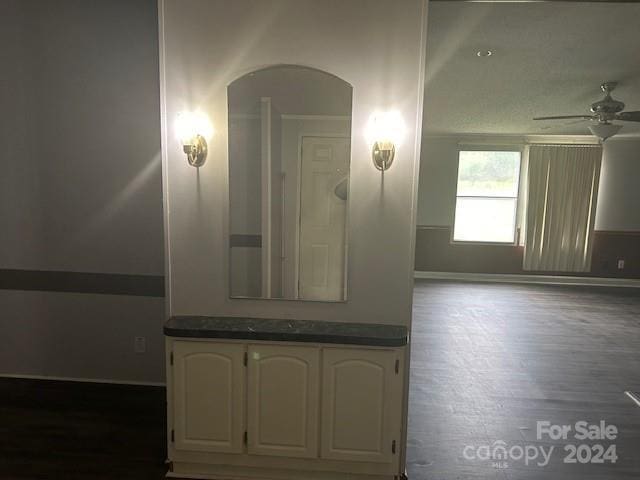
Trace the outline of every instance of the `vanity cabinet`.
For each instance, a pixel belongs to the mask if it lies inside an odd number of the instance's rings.
[[[205,342],[175,341],[171,353],[173,385],[173,430],[172,435],[175,448],[180,450],[229,453],[240,453],[243,449],[245,386],[245,375],[243,363],[245,349],[243,345]]]
[[[180,319],[166,325],[167,342],[169,458],[172,469],[167,476],[202,478],[264,478],[290,480],[297,478],[332,479],[392,479],[399,475],[402,432],[403,367],[405,359],[403,330],[394,331],[400,338],[365,337],[355,335],[364,328],[347,324],[335,326],[325,322],[312,327],[322,330],[322,334],[305,334],[303,329],[311,326],[299,321],[283,321],[284,331],[279,330],[279,323],[262,320],[268,332],[256,333],[257,326],[250,325],[250,333],[242,332],[242,319],[200,321],[207,326],[202,331],[175,327],[191,321]]]
[[[325,348],[323,354],[322,446],[321,457],[329,459],[388,463],[392,461],[398,439],[399,429],[397,413],[399,405],[398,400],[401,384],[398,373],[400,359],[396,352],[389,350],[343,348]]]
[[[249,454],[271,455],[293,457],[316,457],[318,452],[318,429],[320,348],[279,345],[248,345],[248,409],[247,413],[248,427],[247,445]]]

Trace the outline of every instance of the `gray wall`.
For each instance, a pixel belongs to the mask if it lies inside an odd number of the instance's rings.
[[[416,246],[415,267],[417,271],[430,271],[509,274],[532,274],[522,268],[524,250],[522,246],[506,245],[492,245],[476,243],[463,244],[451,242],[451,229],[454,217],[455,203],[458,147],[459,143],[498,145],[508,142],[514,145],[521,145],[532,137],[491,137],[477,135],[456,137],[426,137],[423,143],[420,175],[418,223]],[[591,270],[582,276],[640,279],[640,191],[636,186],[640,168],[638,157],[640,150],[640,139],[620,137],[608,140],[604,145],[602,168],[594,231]],[[536,136],[535,140],[554,141],[593,142],[593,137],[542,139]],[[625,260],[622,270],[618,265],[620,259]],[[543,272],[547,274],[562,274],[562,272]]]
[[[637,186],[637,180],[640,176],[640,139],[631,139],[622,137],[610,139],[604,144],[601,176],[595,225],[596,230],[629,231],[640,231],[640,190]],[[466,139],[462,137],[425,137],[422,145],[418,203],[417,225],[451,226],[453,221],[455,206],[458,146],[459,142]],[[467,138],[468,143],[474,138]]]
[[[605,142],[604,149],[595,225],[597,230],[624,231],[640,231],[640,189],[637,182],[640,178],[640,139],[632,140],[622,138],[618,139],[614,138]]]
[[[452,225],[455,211],[455,204],[457,173],[458,149],[458,138],[432,138],[424,137],[422,143],[420,165],[417,219],[417,225],[428,225],[443,226]]]
[[[2,0],[0,7],[0,61],[4,68],[0,81],[0,163],[0,269],[45,270],[163,276],[163,234],[159,124],[157,9],[155,0],[86,1],[80,0]],[[15,374],[145,381],[163,381],[163,341],[161,331],[164,309],[163,298],[6,290],[0,290],[0,335],[4,342],[0,354],[0,374]],[[134,336],[147,336],[148,352],[136,355],[133,351]]]

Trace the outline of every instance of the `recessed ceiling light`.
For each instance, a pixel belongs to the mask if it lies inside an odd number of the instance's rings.
[[[493,52],[490,50],[481,50],[476,53],[476,55],[479,57],[488,57],[493,55]]]

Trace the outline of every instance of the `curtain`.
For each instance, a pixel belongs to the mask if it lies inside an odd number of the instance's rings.
[[[591,262],[592,236],[602,153],[601,146],[550,145],[531,145],[529,151],[528,191],[525,246],[523,270],[559,272],[590,272]]]

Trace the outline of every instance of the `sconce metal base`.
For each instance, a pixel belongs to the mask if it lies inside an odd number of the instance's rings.
[[[199,167],[205,164],[208,151],[207,143],[204,137],[200,135],[196,135],[191,141],[191,143],[183,145],[183,150],[186,155],[187,153],[187,158],[190,165],[195,167]]]
[[[393,162],[395,155],[395,145],[390,142],[375,142],[372,149],[372,156],[373,162],[376,168],[381,171],[385,171],[390,167]]]

